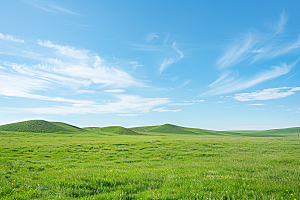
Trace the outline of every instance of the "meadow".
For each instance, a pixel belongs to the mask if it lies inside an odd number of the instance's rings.
[[[251,137],[231,135],[227,136],[195,134],[196,135],[183,134],[148,132],[138,135],[122,135],[114,133],[107,133],[94,128],[88,128],[82,132],[32,133],[26,132],[0,131],[0,199],[145,199],[296,199],[300,199],[300,140],[296,137]]]

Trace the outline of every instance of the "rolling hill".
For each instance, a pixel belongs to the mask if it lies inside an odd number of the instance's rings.
[[[296,137],[300,132],[300,127],[296,127],[281,129],[274,129],[258,131],[256,130],[245,130],[223,131],[217,131],[194,128],[183,127],[171,124],[166,124],[155,126],[147,126],[127,128],[120,126],[96,127],[91,127],[81,128],[68,124],[61,122],[51,122],[43,120],[30,120],[26,121],[8,124],[0,126],[0,131],[26,132],[41,133],[74,133],[85,132],[85,131],[104,134],[108,133],[122,135],[153,135],[161,133],[164,134],[174,134],[191,135],[214,136],[228,136],[239,137],[243,136],[250,137]]]
[[[60,122],[50,122],[43,120],[28,120],[30,121],[26,121],[8,124],[0,126],[0,131],[5,131],[24,132],[42,133],[46,133],[65,132],[80,132],[84,131],[80,128],[75,126]]]
[[[121,135],[139,135],[141,134],[137,132],[130,129],[125,128],[121,126],[109,126],[107,127],[88,127],[82,128],[85,130],[99,133],[103,134],[105,133],[109,133]]]
[[[165,125],[154,126],[134,127],[129,129],[136,131],[137,132],[157,133],[163,133],[178,134],[182,134],[186,135],[188,134],[193,135],[191,134],[197,135],[201,135],[220,136],[237,136],[241,134],[237,132],[218,131],[208,130],[196,128],[193,128],[183,127],[171,124],[163,124]]]
[[[296,137],[299,133],[300,135],[300,127],[294,127],[290,128],[277,129],[261,130],[236,130],[231,132],[241,133],[243,136],[258,137],[269,137],[267,136],[276,137]]]
[[[132,130],[125,128],[121,126],[107,126],[109,127],[104,127],[100,129],[104,132],[106,132],[113,133],[121,135],[138,135],[140,134]]]
[[[158,126],[152,128],[149,130],[148,131],[148,132],[163,133],[167,133],[184,134],[197,134],[196,132],[190,131],[183,127],[182,127],[175,125],[169,124],[166,124]]]

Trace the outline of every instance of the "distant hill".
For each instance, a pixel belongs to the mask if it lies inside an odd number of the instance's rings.
[[[125,128],[121,126],[95,127],[91,127],[81,128],[68,124],[61,122],[51,122],[43,120],[30,120],[26,121],[8,124],[0,126],[0,131],[26,132],[41,133],[76,133],[88,131],[88,132],[99,133],[104,134],[109,133],[121,135],[149,135],[162,133],[173,134],[193,135],[214,136],[228,136],[239,137],[243,136],[250,137],[296,137],[300,132],[300,127],[295,127],[282,129],[258,130],[245,130],[223,131],[217,131],[194,128],[183,127],[171,124],[166,124],[155,126],[145,126],[141,127]]]
[[[106,133],[110,133],[122,135],[140,135],[140,133],[138,133],[132,130],[125,128],[121,126],[110,126],[106,127],[90,127],[84,128],[84,129],[92,131],[101,133],[105,132]]]
[[[257,130],[236,130],[232,132],[235,132],[240,133],[245,136],[260,137],[269,137],[267,136],[276,137],[294,137],[298,135],[296,134],[300,134],[300,127],[293,127],[291,128],[277,129],[261,130],[263,131]]]
[[[193,128],[183,127],[171,124],[166,124],[162,125],[156,126],[152,126],[134,127],[129,129],[133,130],[137,132],[160,133],[164,133],[183,134],[188,134],[201,135],[220,136],[240,136],[241,134],[242,133],[234,132],[222,131],[204,130],[206,129]]]
[[[44,133],[64,132],[70,132],[70,130],[76,129],[72,126],[64,123],[56,122],[58,123],[53,122],[49,122],[44,120],[30,120],[28,121],[20,122],[8,124],[0,126],[0,131],[6,131],[25,132]]]
[[[133,127],[128,129],[138,132],[147,132],[152,129],[156,127],[159,127],[157,126],[144,126],[140,127]]]
[[[196,132],[190,131],[186,129],[183,127],[182,127],[175,125],[169,124],[166,124],[158,126],[152,128],[148,130],[148,132],[163,133],[168,133],[185,134],[197,134]]]

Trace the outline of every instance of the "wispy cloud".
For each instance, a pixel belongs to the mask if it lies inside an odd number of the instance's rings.
[[[227,47],[225,51],[217,61],[216,64],[220,74],[219,78],[208,86],[213,88],[201,95],[216,95],[239,91],[243,90],[268,80],[273,79],[290,72],[290,69],[294,67],[299,61],[299,57],[293,56],[294,62],[288,65],[284,62],[279,66],[275,66],[270,70],[266,70],[270,66],[265,66],[263,71],[261,67],[251,67],[260,60],[267,60],[275,58],[288,53],[294,53],[294,55],[300,54],[300,38],[291,42],[283,42],[281,38],[284,37],[282,34],[287,18],[285,14],[281,12],[279,21],[273,25],[270,31],[266,33],[250,32],[237,39]],[[241,68],[249,73],[240,73]],[[259,71],[255,69],[261,69]]]
[[[177,48],[177,44],[178,43],[174,42],[173,41],[172,48],[176,53],[177,54],[169,58],[165,58],[161,64],[159,70],[159,74],[163,74],[161,73],[172,64],[176,62],[177,62],[184,57],[183,53]]]
[[[123,89],[112,89],[110,90],[103,90],[104,92],[115,93],[121,93],[126,91]]]
[[[174,39],[170,39],[170,34],[169,34],[165,37],[164,41],[161,40],[156,33],[151,33],[146,36],[146,39],[147,43],[141,43],[143,44],[137,43],[131,43],[132,46],[134,46],[134,50],[145,51],[159,52],[159,57],[161,57],[159,61],[159,69],[158,71],[160,75],[161,75],[163,71],[167,69],[171,65],[177,62],[184,57],[184,55],[182,51],[178,48],[178,44],[177,43]]]
[[[255,36],[251,34],[247,34],[249,35],[244,36],[245,38],[240,39],[233,44],[233,45],[229,47],[217,62],[217,66],[221,69],[227,68],[240,62],[245,59],[249,56],[249,52],[251,52],[251,50],[255,45],[257,43],[256,39],[254,39]]]
[[[62,106],[46,107],[24,108],[3,108],[1,112],[14,112],[25,113],[46,114],[60,114],[64,115],[71,114],[88,114],[86,113],[95,114],[100,114],[115,113],[119,115],[122,114],[146,114],[155,107],[158,106],[169,103],[171,101],[167,98],[143,98],[137,95],[116,95],[115,97],[119,100],[115,102],[111,102],[103,104],[97,103],[89,104],[85,104],[81,102],[75,103],[70,106]]]
[[[284,26],[287,20],[287,16],[285,15],[284,10],[281,14],[280,12],[280,17],[279,21],[275,24],[274,23],[273,30],[276,34],[281,33],[284,28]]]
[[[118,114],[118,116],[122,116],[126,117],[130,116],[128,117],[138,116],[140,114]]]
[[[38,91],[48,89],[51,87],[49,82],[44,80],[41,80],[36,78],[17,75],[14,75],[6,73],[2,73],[1,75],[0,73],[0,94],[5,96],[16,97],[28,98],[42,100],[51,101],[64,102],[78,104],[86,105],[88,104],[92,104],[96,103],[94,101],[86,100],[77,100],[60,97],[50,97],[42,95],[33,94],[34,91]]]
[[[24,43],[26,42],[22,39],[19,39],[14,36],[10,35],[5,35],[1,33],[0,34],[0,39],[13,41],[14,42],[19,42]]]
[[[74,47],[59,45],[49,41],[44,41],[38,40],[38,53],[32,52],[28,52],[18,48],[19,52],[13,55],[22,58],[30,58],[35,64],[22,63],[22,64],[5,61],[3,63],[7,68],[7,70],[1,70],[0,77],[0,95],[7,97],[15,97],[39,100],[46,102],[52,101],[51,106],[27,108],[2,108],[3,112],[8,112],[46,114],[84,114],[88,113],[97,114],[113,113],[118,114],[144,114],[150,112],[153,108],[167,104],[171,102],[168,98],[146,98],[136,95],[117,94],[124,92],[124,88],[135,87],[143,87],[147,85],[137,80],[122,69],[122,65],[127,64],[128,66],[137,64],[137,62],[119,62],[106,61],[110,58],[102,59],[96,54],[84,49],[79,49]],[[99,101],[94,101],[90,100],[89,95],[102,94],[106,91],[105,98]],[[96,91],[104,91],[97,94]]]
[[[186,80],[184,83],[177,87],[178,88],[184,87],[184,86],[188,85],[191,81],[190,80]]]
[[[169,104],[172,106],[183,106],[192,105],[196,104],[191,102],[189,103],[175,103]]]
[[[123,88],[131,86],[145,86],[144,84],[136,80],[130,75],[124,71],[117,69],[114,67],[108,67],[109,63],[107,62],[96,54],[92,54],[87,50],[79,50],[73,47],[65,46],[54,44],[50,41],[43,42],[40,40],[38,40],[38,44],[44,47],[54,50],[53,58],[42,58],[48,65],[40,65],[36,66],[31,70],[41,70],[39,77],[49,77],[49,73],[45,73],[50,71],[50,72],[61,76],[68,77],[72,77],[72,80],[83,81],[87,84],[91,83],[100,84],[104,87],[108,86],[119,87]],[[30,71],[31,74],[35,72]],[[26,70],[30,70],[27,67]]]
[[[174,110],[167,109],[164,107],[160,107],[162,108],[156,108],[151,110],[158,112],[177,112],[182,111],[180,109]]]
[[[280,66],[273,66],[271,70],[265,70],[254,76],[246,80],[242,78],[223,83],[223,85],[219,85],[218,87],[214,88],[209,91],[202,94],[203,95],[217,95],[240,91],[248,88],[263,82],[269,80],[276,78],[282,75],[287,74],[290,70],[290,69],[294,67],[298,61],[297,61],[293,63],[289,65],[288,66],[285,62]]]
[[[291,95],[295,94],[296,91],[300,91],[300,87],[281,87],[279,88],[275,88],[263,89],[265,90],[249,93],[243,93],[235,94],[235,96],[233,98],[239,101],[243,101],[262,100],[266,100],[283,98]]]
[[[250,104],[248,105],[255,106],[261,106],[266,104]]]
[[[59,13],[65,13],[75,15],[79,15],[78,13],[74,12],[57,5],[50,1],[36,0],[23,0],[25,3],[29,5],[37,8],[48,12]]]
[[[232,67],[244,60],[248,60],[250,64],[262,58],[269,58],[278,56],[287,53],[292,50],[296,49],[300,47],[298,39],[296,42],[288,43],[278,43],[279,33],[281,33],[287,20],[286,16],[284,12],[280,14],[280,18],[278,22],[274,24],[270,32],[266,33],[249,33],[245,34],[240,38],[235,40],[234,43],[227,47],[227,48],[223,55],[218,59],[217,64],[218,68],[221,69]]]
[[[146,41],[149,42],[151,42],[154,38],[158,38],[159,36],[155,33],[149,33],[146,37]]]

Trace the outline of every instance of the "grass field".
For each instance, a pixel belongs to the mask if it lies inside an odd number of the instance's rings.
[[[105,132],[96,128],[88,128],[84,131],[49,133],[37,133],[4,131],[0,131],[0,199],[152,199],[296,199],[300,199],[300,140],[296,136],[290,137],[247,137],[225,134],[192,134],[145,132],[141,135],[123,135]]]

